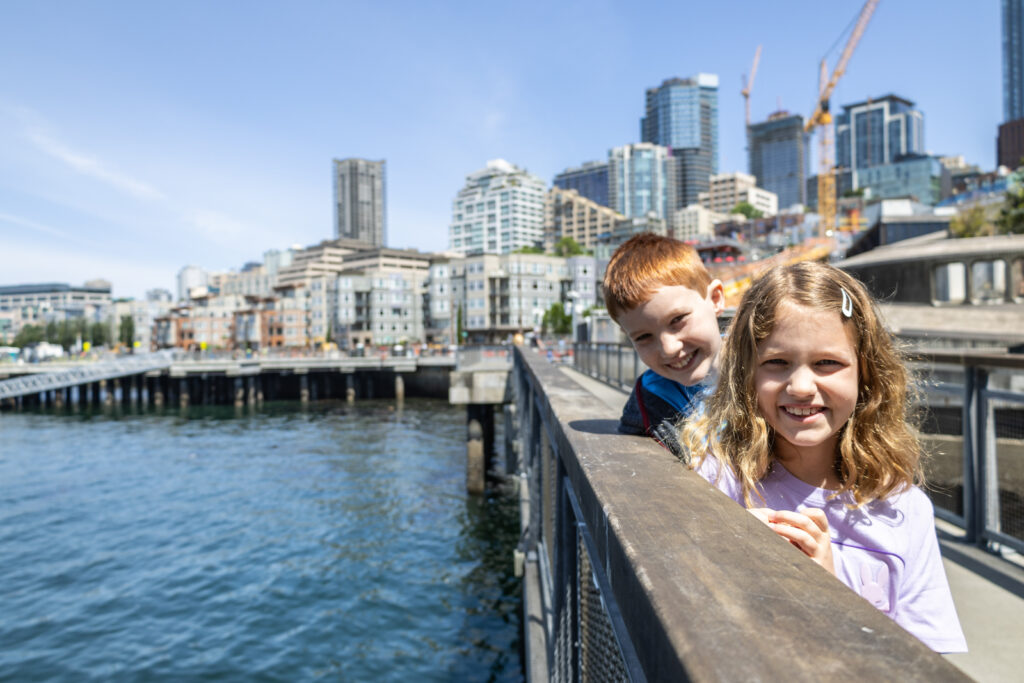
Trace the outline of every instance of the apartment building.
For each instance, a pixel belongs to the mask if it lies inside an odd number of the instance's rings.
[[[710,188],[708,192],[699,194],[699,204],[705,208],[718,213],[729,213],[738,203],[747,202],[765,215],[775,215],[778,211],[778,198],[776,194],[763,189],[756,186],[756,178],[748,174],[736,172],[715,175],[710,178]]]
[[[558,241],[566,237],[572,238],[585,249],[592,249],[597,243],[601,235],[613,232],[616,222],[626,217],[612,209],[585,197],[573,189],[564,189],[553,186],[546,195],[544,218],[544,250],[550,252]]]

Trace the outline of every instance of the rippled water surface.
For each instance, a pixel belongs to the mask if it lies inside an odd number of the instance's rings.
[[[412,400],[399,407],[383,402],[323,406],[305,411],[283,406],[240,417],[231,409],[192,409],[188,414],[88,415],[0,413],[0,678],[7,680],[350,680],[355,681],[520,680],[518,583],[509,573],[519,527],[512,498],[497,493],[479,501],[464,494],[465,414],[440,401]]]

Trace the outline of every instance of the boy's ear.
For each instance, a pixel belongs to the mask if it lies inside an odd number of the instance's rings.
[[[725,306],[724,285],[720,280],[716,279],[709,283],[707,297],[713,304],[716,316],[720,316],[724,312]]]

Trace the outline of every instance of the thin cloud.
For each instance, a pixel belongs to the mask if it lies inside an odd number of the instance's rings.
[[[0,212],[0,222],[11,224],[30,229],[31,230],[48,234],[64,239],[72,239],[72,235],[57,228],[17,216]]]
[[[147,183],[107,169],[100,161],[75,151],[37,128],[30,128],[27,132],[27,138],[41,151],[78,172],[98,180],[114,188],[127,193],[139,199],[152,200],[163,200],[165,195]]]

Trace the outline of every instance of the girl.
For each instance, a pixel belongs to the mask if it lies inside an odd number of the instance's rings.
[[[919,444],[906,420],[909,375],[862,285],[839,269],[819,263],[801,263],[768,271],[746,291],[724,344],[719,386],[707,400],[705,414],[683,427],[684,439],[695,457],[691,466],[725,493],[754,512],[774,530],[933,649],[944,652],[967,651],[940,558],[931,502],[916,484],[922,481]]]

